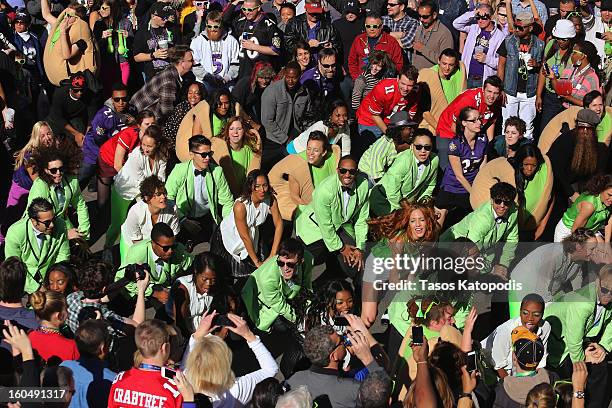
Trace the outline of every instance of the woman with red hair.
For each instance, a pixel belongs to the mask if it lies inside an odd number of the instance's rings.
[[[365,271],[372,271],[372,276],[363,276],[362,319],[368,326],[372,324],[376,318],[377,313],[378,295],[379,289],[384,295],[384,289],[379,288],[373,283],[385,280],[397,282],[398,278],[396,268],[388,268],[387,259],[395,259],[397,255],[410,254],[420,254],[428,243],[432,246],[437,241],[440,230],[433,207],[427,202],[411,203],[405,200],[400,202],[400,208],[390,214],[368,220],[369,228],[374,240],[378,242],[372,249],[366,261]],[[389,272],[395,272],[391,278]]]

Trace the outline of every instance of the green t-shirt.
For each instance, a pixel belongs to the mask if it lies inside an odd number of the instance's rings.
[[[594,211],[587,221],[584,227],[585,228],[594,232],[599,230],[603,227],[610,216],[611,212],[610,208],[605,206],[601,199],[601,195],[590,195],[583,192],[576,200],[570,208],[565,213],[562,219],[563,223],[566,227],[571,229],[578,214],[578,204],[584,201],[589,202],[594,206]]]
[[[612,117],[607,111],[596,129],[597,138],[599,143],[604,143],[606,139],[607,135],[609,135],[612,130]]]
[[[320,167],[309,165],[309,169],[312,181],[315,188],[326,178],[335,173],[336,168],[334,156],[330,151]],[[307,153],[308,152],[304,151],[298,154],[298,155],[306,161],[307,161]]]
[[[558,49],[546,62],[551,70],[560,74],[567,68],[572,68],[572,61],[569,57],[565,63],[562,62],[562,56]],[[556,93],[552,87],[551,80],[547,78],[546,81],[546,89],[552,93]],[[553,41],[549,41],[545,48],[544,55],[546,56],[551,48],[555,40],[551,40]],[[571,53],[571,49],[567,51]],[[558,67],[557,71],[554,67]]]
[[[460,69],[457,69],[453,75],[448,79],[440,78],[441,85],[446,98],[448,103],[451,103],[462,91],[463,75]],[[437,73],[439,72],[439,67],[436,63],[431,69]]]
[[[245,145],[238,151],[232,149],[228,146],[230,154],[232,160],[232,164],[234,171],[234,175],[238,186],[243,186],[246,180],[247,171],[249,167],[251,161],[253,157],[253,152],[249,146]]]
[[[541,199],[541,195],[547,182],[547,167],[546,163],[543,163],[540,168],[531,180],[526,184],[524,192],[525,200],[524,215],[526,218],[530,218]]]
[[[213,114],[212,118],[213,118],[212,122],[212,126],[213,136],[217,136],[220,135],[223,130],[223,129],[226,124],[227,120],[225,119],[221,119],[215,114]]]

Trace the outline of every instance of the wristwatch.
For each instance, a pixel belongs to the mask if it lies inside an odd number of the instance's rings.
[[[467,393],[463,392],[459,394],[458,399],[464,398],[468,398],[471,399],[472,397],[471,393]]]
[[[573,394],[573,398],[579,399],[583,399],[585,398],[585,394],[584,391],[575,391]]]

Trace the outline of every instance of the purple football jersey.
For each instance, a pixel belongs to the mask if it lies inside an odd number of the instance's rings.
[[[473,151],[467,142],[461,137],[457,136],[453,138],[449,145],[448,155],[456,156],[460,159],[463,175],[471,184],[475,178],[483,161],[487,149],[488,141],[486,135],[482,134],[477,136]],[[442,182],[442,186],[445,191],[453,193],[468,193],[458,180],[450,164],[445,170]]]

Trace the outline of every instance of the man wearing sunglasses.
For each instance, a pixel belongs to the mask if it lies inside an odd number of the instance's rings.
[[[313,255],[316,266],[327,261],[330,254],[336,258],[340,267],[347,276],[355,278],[359,271],[363,271],[364,259],[363,254],[367,237],[367,220],[369,216],[369,185],[366,175],[359,173],[356,160],[351,155],[342,157],[338,163],[337,174],[325,178],[314,191],[312,203],[312,215],[300,217],[301,222],[296,222],[296,235],[304,242],[307,250]]]
[[[169,289],[175,278],[188,270],[191,266],[193,259],[182,244],[176,242],[176,238],[172,229],[167,223],[159,222],[152,227],[151,236],[133,245],[128,252],[124,261],[115,276],[115,282],[124,277],[126,266],[134,264],[149,266],[149,284],[145,292],[147,298],[152,297],[160,303],[152,302],[156,310],[166,303],[168,299]],[[136,282],[130,282],[125,286],[125,290],[121,292],[128,302],[136,302],[138,287]]]
[[[82,71],[71,75],[67,85],[61,87],[54,92],[49,113],[46,119],[56,136],[63,135],[73,138],[77,145],[82,146],[88,122],[88,105],[90,101],[90,95],[87,91],[87,83]]]
[[[94,115],[89,129],[85,135],[83,146],[83,160],[79,174],[79,180],[80,188],[83,190],[97,170],[97,163],[100,147],[115,134],[126,127],[127,123],[134,121],[135,110],[130,109],[128,96],[127,87],[121,83],[117,83],[113,86],[111,97],[105,102],[103,107]]]
[[[70,249],[67,234],[66,226],[63,220],[55,216],[53,204],[42,198],[35,198],[28,207],[27,216],[12,225],[8,230],[6,237],[4,254],[6,258],[14,256],[21,260],[26,266],[28,271],[24,291],[31,294],[40,288],[49,267],[58,262],[67,261],[70,257]]]
[[[539,76],[539,69],[544,56],[545,43],[532,33],[534,21],[533,15],[527,12],[521,12],[515,17],[514,24],[515,30],[513,35],[507,37],[500,45],[497,52],[499,56],[498,76],[504,81],[504,91],[507,98],[506,104],[502,107],[503,127],[507,119],[512,116],[520,117],[526,124],[525,138],[533,139],[534,123],[536,112],[536,104],[535,106],[537,83]]]
[[[440,242],[453,242],[459,238],[466,238],[479,245],[481,253],[492,261],[495,256],[496,244],[503,243],[518,243],[518,210],[514,201],[517,194],[516,189],[511,185],[505,182],[498,182],[490,188],[490,195],[491,199],[480,206],[470,213],[459,222],[448,229],[440,236]],[[513,246],[505,246],[494,268],[497,273],[505,273],[514,255]]]
[[[342,95],[340,89],[340,76],[338,72],[339,66],[337,52],[332,48],[324,48],[319,51],[317,59],[317,66],[316,66],[305,71],[300,78],[300,82],[309,89],[316,100],[330,102],[338,99],[342,99]]]
[[[552,331],[549,340],[549,350],[548,365],[552,367],[564,378],[570,378],[576,362],[587,362],[588,373],[586,389],[578,390],[582,395],[573,394],[575,398],[585,398],[588,407],[606,407],[610,401],[608,394],[609,387],[608,381],[608,368],[607,356],[612,347],[612,265],[608,264],[601,268],[595,281],[575,291],[558,298],[545,309],[544,318],[551,323]]]
[[[190,161],[177,164],[168,177],[166,184],[169,200],[175,201],[181,223],[181,232],[179,236],[181,241],[193,245],[203,241],[209,241],[210,237],[217,225],[230,213],[233,206],[233,198],[222,169],[213,159],[210,140],[203,135],[194,135],[188,141],[189,147]]]
[[[418,69],[429,68],[436,64],[440,53],[449,48],[453,48],[453,38],[449,29],[439,20],[438,7],[435,1],[431,0],[424,0],[420,2],[418,10],[420,22],[416,30],[414,43],[412,45],[413,50],[412,57],[412,63]]]
[[[272,332],[276,329],[280,329],[289,322],[296,323],[296,312],[288,300],[294,299],[301,291],[312,291],[312,276],[313,258],[311,254],[304,250],[304,245],[292,237],[280,243],[278,255],[270,258],[251,274],[242,290],[242,298],[249,317],[258,329],[265,332]]]
[[[492,7],[488,4],[479,4],[475,11],[470,11],[457,18],[452,25],[458,30],[467,34],[462,56],[462,61],[465,65],[468,80],[467,85],[468,89],[482,87],[483,81],[491,76],[496,75],[498,63],[498,56],[496,52],[499,46],[504,40],[506,36],[505,32],[499,28],[492,18],[494,11]]]
[[[231,33],[237,39],[240,44],[240,63],[238,77],[250,76],[254,66],[257,61],[267,61],[272,63],[276,62],[282,53],[283,45],[283,39],[282,34],[275,21],[268,17],[261,9],[262,4],[261,0],[234,0],[229,6],[225,8],[223,15],[223,22],[227,27],[231,27]],[[242,15],[237,14],[242,11]]]
[[[403,61],[402,49],[398,41],[391,35],[383,31],[382,17],[376,13],[370,13],[366,15],[365,24],[365,32],[357,36],[352,44],[348,59],[348,63],[349,71],[353,81],[362,73],[365,66],[367,66],[369,56],[373,50],[378,50],[386,52],[395,65],[398,72],[401,71],[404,64]]]
[[[205,31],[207,16],[211,11],[223,12],[220,3],[214,2],[211,3],[209,0],[196,0],[192,2],[196,10],[185,16],[182,27],[182,32],[183,40],[186,41],[195,38]]]
[[[236,38],[226,33],[222,25],[222,16],[220,12],[216,11],[210,11],[206,17],[206,24],[205,31],[195,37],[191,42],[190,48],[193,52],[194,64],[193,72],[199,82],[203,82],[209,93],[221,86],[230,86],[237,77],[239,69],[240,46]]]

